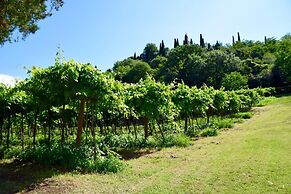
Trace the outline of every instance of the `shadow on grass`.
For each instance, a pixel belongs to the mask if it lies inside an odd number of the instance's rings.
[[[157,151],[162,149],[163,148],[159,148],[157,149],[147,149],[143,150],[139,149],[124,149],[116,151],[122,158],[122,159],[127,160],[140,158],[140,157],[151,154]]]
[[[38,184],[48,178],[50,178],[55,175],[62,173],[62,171],[61,170],[57,170],[53,168],[41,166],[37,164],[27,163],[22,163],[18,161],[14,161],[12,162],[1,162],[0,165],[0,194],[7,194],[14,193],[25,190],[25,191],[29,191],[34,189],[37,185]]]

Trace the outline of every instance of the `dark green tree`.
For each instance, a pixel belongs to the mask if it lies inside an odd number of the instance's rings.
[[[238,72],[232,72],[230,73],[225,75],[225,76],[222,80],[222,86],[227,90],[235,90],[244,89],[248,87],[248,81],[247,77],[242,75]]]
[[[183,40],[183,45],[188,45],[189,43],[188,36],[189,35],[185,34],[184,41]]]
[[[159,51],[159,55],[162,56],[166,56],[167,50],[165,47],[164,41],[162,39],[162,42],[160,44]]]
[[[141,59],[142,60],[148,63],[158,55],[158,50],[157,46],[153,43],[148,43],[145,47],[143,52],[140,57]]]
[[[26,38],[29,34],[34,33],[39,29],[38,24],[39,21],[44,19],[47,17],[52,15],[52,10],[58,10],[63,4],[63,0],[35,0],[31,1],[25,0],[2,0],[0,4],[0,45],[3,45],[6,41],[10,42],[14,40],[17,41],[19,37],[14,33],[17,31],[20,33],[22,38]]]
[[[241,42],[241,40],[239,32],[237,32],[238,40],[238,42]]]
[[[203,48],[205,48],[205,44],[204,39],[202,36],[202,34],[200,34],[200,46]]]
[[[287,85],[291,84],[291,35],[289,34],[288,34],[281,38],[281,39],[279,43],[278,50],[276,54],[276,58],[277,57],[275,62],[276,68],[277,69],[279,70],[279,75],[283,83],[281,84]]]

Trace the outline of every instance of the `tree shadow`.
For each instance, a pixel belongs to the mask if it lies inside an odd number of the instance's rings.
[[[23,163],[18,161],[14,161],[12,162],[8,162],[0,163],[0,194],[8,194],[15,193],[20,191],[27,190],[25,191],[33,190],[36,185],[48,178],[50,178],[55,175],[62,173],[62,171],[54,168],[46,167],[37,164],[29,163]]]
[[[117,153],[123,158],[121,159],[127,160],[136,159],[146,155],[152,154],[152,153],[156,152],[161,149],[161,148],[159,149],[143,149],[145,150],[137,149],[126,149],[118,150]]]

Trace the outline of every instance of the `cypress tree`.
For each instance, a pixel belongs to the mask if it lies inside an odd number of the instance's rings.
[[[241,42],[241,40],[239,32],[237,33],[238,37],[238,42]]]
[[[161,45],[164,51],[165,48],[165,45],[163,39]]]
[[[235,42],[234,36],[232,36],[232,46],[234,46]]]
[[[186,33],[185,35],[183,43],[183,45],[188,45],[189,43],[188,37]]]
[[[180,46],[178,38],[176,40],[176,45],[177,47]]]
[[[267,39],[265,35],[264,40],[265,45],[267,43]]]
[[[193,41],[191,37],[190,41],[190,45],[193,45]]]
[[[136,52],[134,52],[134,54],[133,59],[136,60],[137,59]]]
[[[204,40],[202,36],[202,34],[200,34],[200,46],[203,48],[205,48],[205,44]]]
[[[163,39],[162,42],[160,44],[159,55],[164,56],[165,56],[166,52],[165,54],[165,47]],[[175,39],[174,41],[174,47],[175,45]]]

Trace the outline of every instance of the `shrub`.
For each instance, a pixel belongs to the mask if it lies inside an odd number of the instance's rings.
[[[225,118],[221,119],[215,122],[215,124],[218,129],[225,128],[232,128],[234,125],[234,120],[230,118]]]
[[[186,135],[189,137],[194,137],[198,136],[198,132],[199,130],[197,126],[189,126],[185,132],[185,136]]]
[[[101,144],[108,146],[106,147],[117,148],[124,148],[128,149],[133,148],[138,148],[145,147],[146,142],[145,141],[143,136],[139,134],[138,136],[137,134],[137,138],[132,134],[125,134],[117,135],[111,134],[104,137],[104,138],[100,140]]]
[[[234,114],[230,117],[235,118],[244,119],[248,119],[252,117],[254,114],[253,112],[241,112],[239,113]]]
[[[271,96],[269,97],[265,97],[260,100],[256,105],[256,106],[261,107],[265,106],[273,102],[276,98],[276,97]]]
[[[95,161],[93,160],[90,161],[90,165],[88,166],[87,170],[91,172],[110,172],[115,173],[120,171],[124,169],[126,165],[115,155],[111,153],[109,153],[108,156],[104,157],[105,156],[99,156]]]
[[[9,149],[4,149],[3,152],[4,152],[3,154],[3,158],[8,159],[13,158],[17,158],[20,154],[22,151],[21,147],[19,146],[12,146],[14,147],[10,147]]]
[[[218,130],[215,128],[208,128],[204,129],[199,132],[199,136],[204,137],[213,136],[217,136],[218,134]]]
[[[166,147],[173,147],[171,146],[184,147],[189,146],[191,142],[190,138],[183,134],[171,134],[166,136],[164,141],[162,145],[164,145]]]
[[[29,162],[40,163],[38,164],[53,166],[61,167],[65,168],[69,170],[75,170],[89,172],[116,172],[123,169],[124,163],[119,159],[117,155],[114,155],[112,151],[106,151],[109,153],[107,154],[98,149],[97,157],[94,162],[93,152],[92,148],[87,146],[76,147],[73,145],[69,145],[69,144],[61,146],[56,144],[50,148],[47,146],[38,146],[34,148],[28,148],[19,155],[19,160]]]
[[[247,77],[242,75],[238,72],[231,72],[230,74],[226,74],[222,81],[222,86],[227,90],[235,90],[247,88],[248,84],[247,85],[248,80]]]

